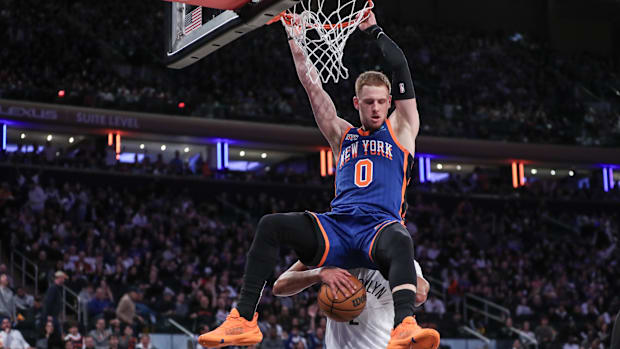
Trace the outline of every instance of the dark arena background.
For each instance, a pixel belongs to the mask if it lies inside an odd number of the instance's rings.
[[[27,1],[5,0],[0,11],[0,238],[0,316],[27,341],[11,348],[199,348],[195,336],[222,323],[238,296],[247,253],[259,218],[266,213],[312,210],[327,211],[334,192],[334,156],[316,126],[307,97],[297,77],[282,25],[260,27],[184,69],[166,68],[163,26],[167,3],[156,1]],[[413,75],[421,121],[412,182],[408,189],[407,228],[414,240],[415,256],[432,288],[426,303],[416,310],[418,323],[441,332],[443,349],[609,349],[613,326],[620,307],[620,248],[618,244],[620,205],[620,0],[441,0],[375,1],[378,22],[406,53]],[[293,297],[273,297],[272,281],[298,259],[290,249],[282,249],[280,262],[266,288],[258,310],[265,340],[255,348],[323,348],[326,319],[315,306],[318,285]],[[349,38],[344,55],[351,78],[325,86],[342,117],[359,127],[359,117],[352,105],[355,76],[367,69],[386,70],[379,49],[358,31]]]

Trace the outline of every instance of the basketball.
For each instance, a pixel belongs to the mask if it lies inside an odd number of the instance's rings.
[[[345,298],[343,294],[338,291],[338,299],[334,299],[334,296],[330,287],[325,284],[321,286],[318,297],[318,304],[320,308],[325,314],[329,318],[334,321],[341,322],[347,322],[352,320],[361,314],[366,304],[366,291],[364,285],[354,276],[349,277],[355,285],[355,291],[349,297]]]

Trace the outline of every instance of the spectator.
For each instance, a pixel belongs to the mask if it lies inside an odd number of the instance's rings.
[[[113,309],[113,304],[110,299],[107,298],[107,295],[102,287],[98,287],[95,293],[95,297],[88,303],[88,313],[89,317],[93,317],[96,318],[104,315],[104,312],[107,312]]]
[[[446,311],[444,303],[434,295],[431,295],[430,299],[425,302],[424,305],[425,312],[438,314],[439,316],[443,316],[443,315]]]
[[[121,298],[116,309],[116,315],[121,321],[125,323],[133,326],[136,322],[144,323],[144,319],[139,315],[136,314],[136,301],[138,301],[142,291],[137,288],[133,288]]]
[[[0,341],[3,345],[4,349],[30,349],[31,347],[25,340],[20,331],[16,329],[12,329],[11,322],[8,317],[4,317],[1,322],[2,330],[0,333]]]
[[[132,219],[132,224],[135,226],[142,227],[146,227],[148,223],[148,219],[146,215],[146,209],[144,206],[140,206],[139,210],[135,214]]]
[[[173,301],[174,293],[170,288],[166,287],[164,290],[162,299],[154,304],[153,309],[163,316],[170,316],[174,314],[175,306],[175,302]]]
[[[516,309],[515,313],[517,317],[528,316],[533,314],[533,312],[531,308],[527,305],[527,299],[526,297],[522,297],[520,302]]]
[[[174,311],[174,315],[172,315],[176,318],[186,318],[189,312],[189,309],[188,305],[185,300],[185,295],[183,292],[179,292],[176,297],[176,301]]]
[[[84,345],[84,340],[78,329],[78,324],[74,322],[73,322],[69,324],[68,332],[70,332],[64,337],[64,341],[67,343],[71,343],[73,349],[81,349]]]
[[[40,336],[36,343],[36,349],[63,349],[64,345],[59,331],[55,329],[52,321],[47,321],[44,327],[43,331],[42,336]]]
[[[571,335],[566,343],[563,344],[562,349],[579,349],[579,342],[576,336],[572,335]]]
[[[7,317],[12,320],[16,319],[15,318],[15,308],[16,306],[15,301],[15,297],[11,289],[8,287],[9,281],[7,274],[0,274],[0,317]]]
[[[177,149],[175,152],[174,158],[170,161],[170,165],[172,173],[175,174],[181,174],[183,169],[183,159],[182,161],[180,157],[180,153]]]
[[[298,333],[294,333],[297,331],[293,331],[286,343],[285,348],[288,349],[306,349],[307,347],[306,340]],[[296,327],[295,330],[297,330]]]
[[[41,213],[43,211],[45,203],[47,196],[46,194],[38,183],[33,183],[30,190],[28,194],[30,206],[33,212],[37,213]]]
[[[8,287],[12,289],[14,288],[14,283],[12,278],[9,274],[8,276],[7,268],[6,264],[2,263],[0,263],[0,275],[5,274],[8,280]]]
[[[8,183],[7,182],[3,182],[0,186],[0,208],[3,208],[5,204],[14,200],[16,200],[15,199],[11,191]],[[7,271],[5,270],[0,270],[0,273],[4,273]]]
[[[83,349],[96,349],[95,344],[95,342],[93,338],[89,336],[86,336],[84,339],[84,344]]]
[[[315,331],[308,334],[308,349],[320,349],[324,348],[325,344],[325,331],[323,327],[318,327]]]
[[[95,328],[89,332],[89,336],[93,338],[96,349],[107,349],[109,346],[109,339],[112,334],[111,334],[110,330],[106,328],[106,322],[104,318],[99,318],[96,323]]]
[[[142,333],[140,337],[140,341],[136,346],[135,348],[138,349],[158,349],[154,346],[153,346],[150,340],[150,337],[148,333]]]
[[[524,340],[524,341],[529,342],[532,340],[536,340],[536,338],[535,333],[531,330],[529,321],[524,321],[523,326],[521,330],[526,336]]]
[[[126,325],[123,330],[123,333],[121,337],[119,337],[119,341],[118,345],[119,349],[134,349],[137,343],[137,341],[133,333],[134,333],[132,327],[128,325]]]
[[[555,331],[549,324],[549,320],[547,316],[542,316],[540,325],[535,329],[535,333],[536,339],[540,345],[544,348],[546,348],[550,345],[553,340],[555,336]]]
[[[119,344],[119,337],[116,335],[111,335],[109,339],[109,349],[120,349]]]
[[[30,294],[26,293],[24,287],[18,287],[17,290],[17,294],[16,294],[14,299],[17,310],[24,311],[30,308],[34,305],[34,297]]]
[[[277,330],[275,327],[271,327],[267,333],[268,333],[267,337],[262,341],[260,345],[260,349],[284,349],[284,343],[281,337],[277,335]]]
[[[54,281],[52,285],[47,290],[45,295],[43,307],[43,318],[52,317],[54,322],[54,328],[61,328],[59,320],[59,316],[62,309],[62,289],[64,282],[67,277],[67,274],[60,270],[59,270],[54,273]]]

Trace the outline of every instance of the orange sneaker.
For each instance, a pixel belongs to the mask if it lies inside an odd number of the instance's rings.
[[[263,336],[257,324],[258,313],[255,313],[252,321],[249,321],[239,315],[237,309],[233,308],[223,323],[217,328],[200,336],[198,339],[199,344],[208,348],[216,348],[228,346],[249,346],[262,342]]]
[[[436,330],[420,327],[413,316],[408,316],[392,331],[390,340],[386,349],[437,349],[440,341],[440,335]]]

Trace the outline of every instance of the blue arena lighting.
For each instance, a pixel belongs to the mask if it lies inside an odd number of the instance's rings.
[[[425,176],[427,180],[430,178],[431,166],[430,161],[430,157],[426,157],[425,160]]]
[[[224,145],[223,166],[224,168],[228,168],[229,164],[228,162],[229,158],[229,147],[228,142],[225,142]]]
[[[222,142],[217,142],[217,169],[220,170],[222,169],[222,154],[221,150],[222,146]]]
[[[603,168],[603,188],[605,192],[607,192],[609,191],[608,174],[607,168]]]
[[[2,126],[2,150],[6,150],[7,132],[7,125],[3,123]]]
[[[608,173],[609,179],[609,185],[610,189],[614,189],[615,185],[613,169],[614,168],[610,167],[608,169],[609,175]]]
[[[425,180],[424,162],[424,157],[419,157],[418,165],[419,169],[419,173],[420,183],[424,183],[426,179]]]

